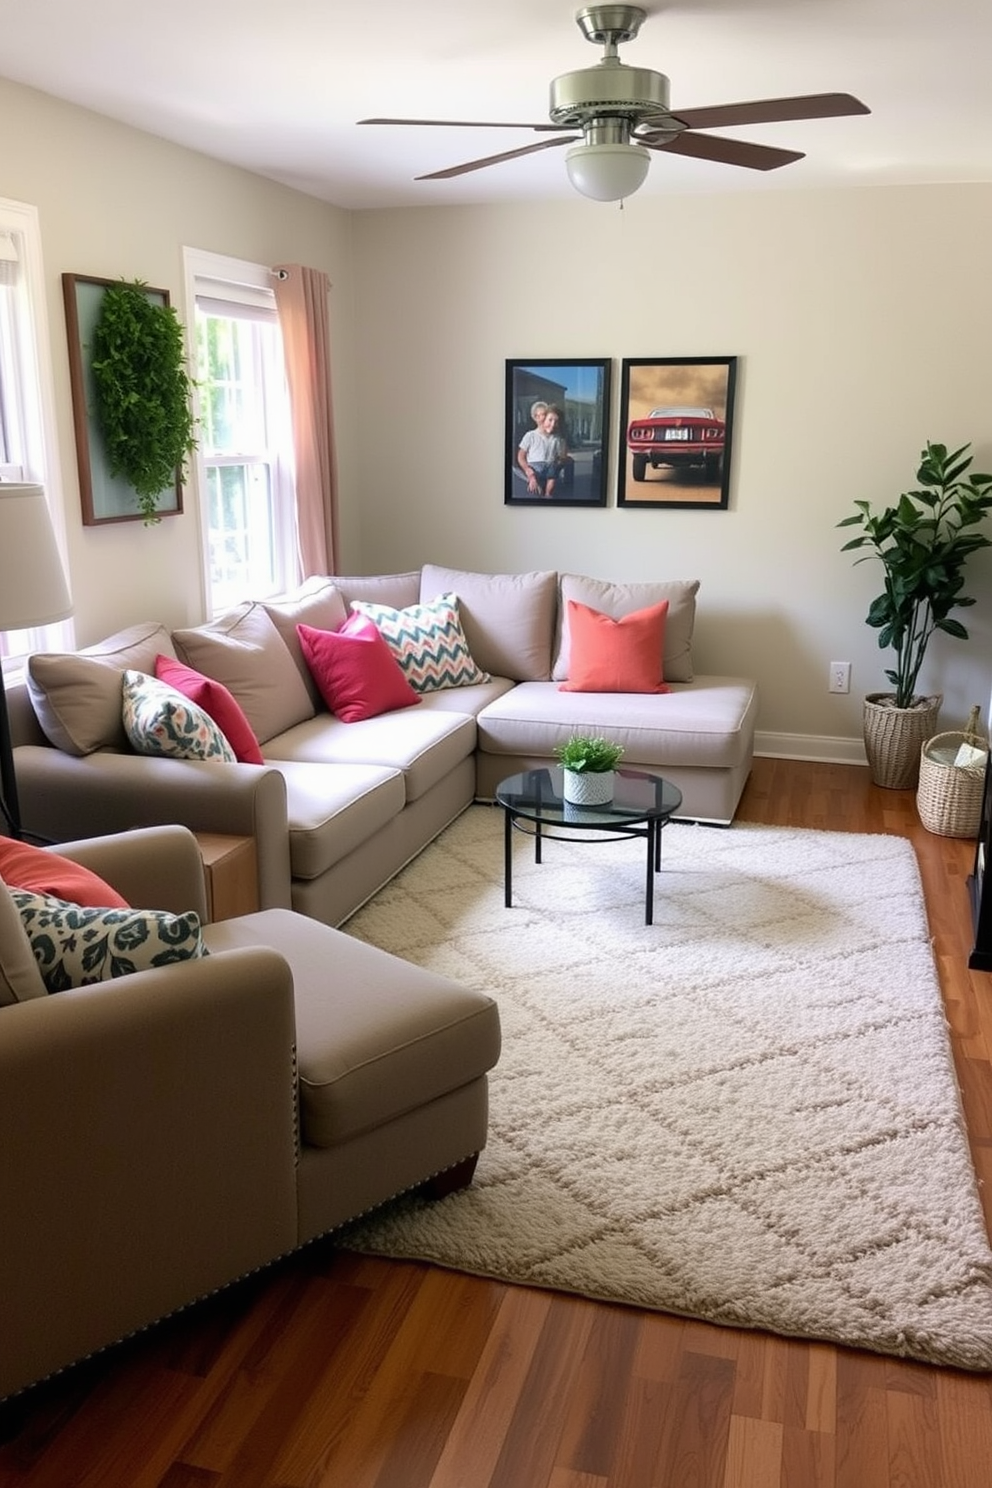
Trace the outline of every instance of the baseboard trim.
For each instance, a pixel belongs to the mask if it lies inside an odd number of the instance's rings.
[[[758,731],[755,737],[754,754],[763,757],[802,760],[813,762],[846,764],[866,766],[867,762],[862,739],[826,736],[812,736]]]

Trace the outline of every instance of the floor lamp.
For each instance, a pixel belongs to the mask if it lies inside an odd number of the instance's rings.
[[[0,482],[0,633],[42,625],[66,618],[71,613],[72,605],[42,485]],[[5,688],[0,674],[0,830],[17,839],[22,836]]]

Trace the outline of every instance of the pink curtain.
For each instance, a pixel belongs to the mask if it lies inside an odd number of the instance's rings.
[[[337,482],[331,393],[328,302],[330,283],[325,272],[290,264],[276,266],[275,299],[284,345],[295,452],[298,538],[302,577],[334,573],[337,548]]]

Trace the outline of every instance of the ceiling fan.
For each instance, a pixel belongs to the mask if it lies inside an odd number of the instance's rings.
[[[575,20],[586,39],[605,48],[598,64],[556,77],[550,85],[550,123],[528,124],[495,122],[375,118],[358,121],[364,125],[519,128],[552,133],[555,137],[432,172],[416,180],[446,179],[548,149],[570,145],[565,164],[572,184],[581,194],[603,201],[621,200],[637,191],[647,176],[651,150],[766,171],[784,166],[804,157],[800,152],[694,132],[701,129],[870,113],[868,107],[847,93],[830,93],[670,111],[668,77],[658,72],[626,65],[619,60],[618,46],[636,38],[648,12],[632,4],[593,5],[578,11]],[[561,134],[563,128],[582,132]]]

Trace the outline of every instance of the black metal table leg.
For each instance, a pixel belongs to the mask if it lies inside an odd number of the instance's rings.
[[[647,850],[646,856],[647,862],[645,908],[645,923],[649,925],[653,924],[653,905],[654,879],[656,856],[656,845],[653,824],[649,824],[646,832]]]
[[[512,834],[513,826],[512,813],[509,808],[504,808],[504,899],[505,907],[511,907],[512,901]]]

